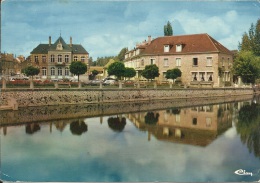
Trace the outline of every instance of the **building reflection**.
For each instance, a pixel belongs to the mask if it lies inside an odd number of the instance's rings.
[[[206,146],[216,139],[220,135],[232,126],[233,103],[225,103],[225,104],[197,106],[189,108],[173,108],[165,110],[137,113],[128,114],[127,118],[134,123],[136,127],[143,131],[148,131],[148,139],[150,142],[152,135],[159,140],[177,143],[187,144],[201,146]]]
[[[135,112],[123,115],[121,114],[110,116],[107,120],[108,127],[115,132],[120,132],[124,131],[127,122],[126,118],[128,118],[139,130],[148,132],[148,141],[150,141],[152,136],[162,141],[200,146],[204,147],[208,145],[232,126],[232,122],[236,125],[238,133],[241,133],[241,139],[244,143],[251,142],[247,144],[251,151],[255,150],[255,154],[260,155],[258,146],[249,144],[253,144],[256,134],[259,135],[257,139],[259,140],[260,135],[257,131],[251,129],[259,129],[258,119],[259,104],[255,104],[260,101],[258,97],[256,100],[239,102],[216,104],[177,108],[179,107],[174,107],[162,110],[156,110],[141,112]],[[76,118],[52,120],[41,122],[29,123],[9,126],[25,126],[25,133],[32,135],[41,132],[41,127],[44,125],[49,125],[49,132],[52,133],[54,129],[57,131],[62,132],[68,127],[72,135],[82,135],[88,131],[88,126],[86,123],[87,118],[82,117],[80,118]],[[0,128],[3,132],[4,136],[8,134],[8,126],[1,126]],[[99,116],[101,126],[103,123],[103,116]],[[254,122],[244,123],[247,121],[251,121],[246,119],[250,119]]]
[[[27,124],[25,127],[26,134],[33,134],[37,132],[37,131],[41,131],[39,130],[41,129],[39,124],[37,123],[30,123],[32,124]]]

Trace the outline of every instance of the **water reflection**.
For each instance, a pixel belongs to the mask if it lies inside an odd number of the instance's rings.
[[[70,123],[70,132],[71,130],[72,134],[77,135],[81,135],[86,132],[87,132],[88,128],[88,127],[83,120],[77,120],[75,121],[74,121]]]
[[[117,132],[121,132],[123,131],[126,124],[126,119],[124,116],[123,118],[121,114],[119,118],[119,116],[115,117],[109,117],[108,120],[108,125],[113,131]]]
[[[127,114],[119,114],[115,116],[110,116],[107,121],[108,127],[116,132],[121,132],[124,130],[126,123],[126,118],[134,124],[139,130],[148,132],[148,142],[153,134],[158,140],[200,146],[207,146],[212,142],[220,135],[232,127],[232,118],[235,109],[242,105],[240,103],[238,107],[238,103],[228,103],[207,105],[188,107],[173,107],[162,110],[158,110],[139,112],[135,112]],[[89,118],[75,118],[73,119],[54,120],[49,122],[47,121],[40,123],[33,123],[25,124],[26,133],[31,135],[37,132],[40,133],[41,125],[49,125],[50,133],[52,133],[54,125],[58,131],[63,132],[68,125],[72,135],[82,135],[88,131],[88,126],[85,121]],[[256,129],[255,126],[260,124],[250,121],[257,121],[255,115],[258,115],[258,108],[254,105],[246,105],[239,111],[238,129],[242,139],[247,143],[249,134],[248,131],[252,134],[251,128]],[[3,130],[6,136],[8,126],[4,126]],[[103,116],[100,116],[100,125],[103,121]],[[245,132],[242,130],[246,128]],[[260,134],[254,134],[254,136]]]
[[[237,131],[240,135],[241,141],[245,144],[246,144],[250,152],[253,152],[255,156],[260,157],[260,105],[256,103],[252,103],[251,106],[248,102],[248,104],[242,107],[241,108],[238,115]]]
[[[166,103],[158,105],[138,104],[127,104],[128,108],[121,109],[123,105],[117,106],[110,106],[106,109],[101,106],[87,107],[78,105],[77,110],[70,110],[71,107],[77,109],[73,106],[66,106],[67,119],[63,113],[62,107],[56,110],[50,106],[51,112],[44,108],[46,119],[35,122],[26,121],[25,117],[29,113],[13,113],[21,117],[15,122],[2,124],[0,128],[4,133],[1,140],[1,156],[2,172],[13,177],[2,176],[8,180],[15,181],[42,181],[46,182],[65,181],[76,182],[80,181],[101,182],[121,181],[126,182],[149,181],[184,182],[228,182],[257,181],[260,177],[259,173],[253,176],[238,176],[233,172],[241,168],[254,173],[259,169],[259,133],[259,113],[260,107],[257,100],[216,103],[207,102],[200,105],[194,103],[188,106]],[[103,108],[102,115],[92,116],[99,108]],[[115,111],[111,112],[111,109],[119,109],[124,112]],[[82,117],[82,116],[90,113],[90,116]],[[37,114],[43,119],[42,114]],[[83,108],[87,109],[84,114]],[[31,112],[34,110],[23,110]],[[72,152],[71,149],[78,149]],[[254,156],[249,152],[254,152]],[[28,171],[33,173],[28,175]],[[140,108],[134,110],[138,106]]]
[[[34,123],[26,125],[26,129],[25,127],[26,134],[31,134],[31,135],[38,131],[40,131],[40,125],[36,123]]]
[[[159,140],[171,142],[189,144],[194,145],[205,146],[209,144],[220,135],[232,126],[232,114],[233,112],[232,107],[233,103],[225,103],[227,104],[210,105],[200,106],[196,106],[189,108],[172,108],[164,110],[148,112],[136,113],[128,114],[127,117],[134,123],[136,127],[144,131],[148,131],[148,140],[150,140],[152,134],[154,136]]]

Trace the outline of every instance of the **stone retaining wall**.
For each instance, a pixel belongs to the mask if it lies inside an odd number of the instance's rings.
[[[14,111],[10,110],[0,111],[0,127],[4,126],[17,125],[36,122],[53,122],[51,123],[59,122],[72,121],[76,119],[83,119],[92,117],[101,116],[124,114],[139,112],[169,109],[170,108],[181,108],[197,106],[204,106],[217,104],[222,103],[226,103],[244,101],[251,101],[253,96],[251,95],[242,95],[244,96],[229,97],[205,98],[204,97],[202,101],[201,98],[181,99],[168,100],[160,101],[161,100],[138,102],[134,102],[126,103],[128,102],[115,103],[87,104],[65,105],[42,106],[32,107],[23,107],[18,110]]]
[[[19,107],[36,106],[56,105],[71,104],[88,104],[99,103],[122,102],[134,102],[158,100],[186,99],[194,98],[198,98],[221,97],[251,95],[255,92],[250,88],[218,88],[210,89],[203,88],[199,89],[2,89],[0,93],[0,106],[7,105],[8,99],[12,98],[16,99]]]

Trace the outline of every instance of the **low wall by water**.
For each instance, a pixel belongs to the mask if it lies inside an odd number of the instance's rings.
[[[73,120],[79,118],[102,116],[111,115],[126,114],[138,112],[160,110],[172,108],[183,108],[187,107],[211,105],[222,103],[238,102],[243,101],[252,101],[253,97],[252,95],[242,95],[244,96],[223,97],[207,98],[203,98],[203,100],[200,98],[165,100],[161,101],[161,100],[150,101],[136,102],[106,103],[90,104],[63,105],[24,107],[19,109],[15,111],[9,110],[0,111],[0,127],[5,126],[19,125],[27,123],[40,122],[63,122],[69,120]],[[259,97],[257,100],[260,101]]]
[[[200,88],[196,89],[2,89],[0,93],[0,106],[8,105],[8,100],[15,99],[19,107],[36,106],[42,106],[72,104],[88,104],[99,103],[122,102],[130,102],[160,100],[184,99],[197,98],[207,98],[235,96],[251,95],[255,92],[250,88],[215,88],[213,89]]]

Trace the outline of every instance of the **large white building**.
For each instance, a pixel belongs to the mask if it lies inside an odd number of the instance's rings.
[[[73,61],[79,61],[83,62],[87,64],[88,62],[89,57],[89,53],[85,50],[83,46],[79,44],[73,44],[72,41],[72,37],[70,37],[70,42],[71,43],[67,44],[66,43],[61,36],[52,44],[51,41],[51,37],[49,37],[49,43],[47,44],[39,44],[36,48],[35,47],[31,53],[31,60],[32,64],[40,69],[40,74],[39,74],[42,79],[59,79],[71,77],[72,75],[69,70],[70,63]]]
[[[156,78],[159,82],[166,80],[165,75],[167,70],[175,68],[179,68],[182,72],[182,82],[186,85],[190,85],[196,83],[205,84],[209,83],[215,86],[220,86],[227,82],[232,82],[231,68],[233,64],[233,53],[217,41],[207,34],[195,34],[191,35],[163,36],[152,40],[149,35],[148,40],[136,45],[134,49],[129,51],[125,54],[125,58],[124,62],[126,67],[133,67],[137,72],[136,78],[141,78],[140,74],[146,65],[155,64],[159,67],[160,76]]]

